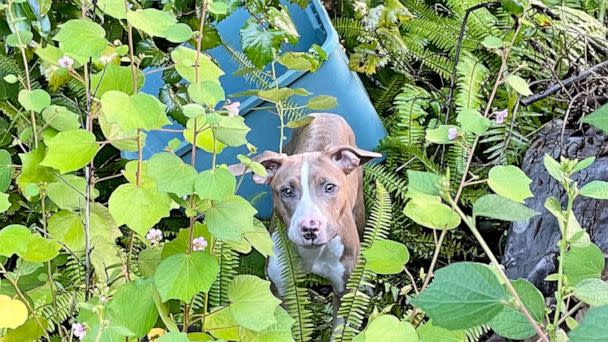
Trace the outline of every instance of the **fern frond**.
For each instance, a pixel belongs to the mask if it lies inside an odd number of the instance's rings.
[[[243,52],[235,50],[235,49],[228,45],[223,45],[229,54],[233,61],[237,64],[238,68],[237,70],[246,81],[254,84],[258,87],[264,89],[268,89],[272,83],[272,79],[261,70],[255,67],[253,64]]]
[[[217,240],[213,249],[213,254],[218,257],[219,267],[218,275],[209,292],[209,300],[212,306],[220,306],[227,303],[227,296],[228,286],[237,274],[237,270],[239,266],[239,257],[238,253],[229,247],[227,243]]]
[[[364,258],[360,257],[357,264],[353,270],[346,286],[346,294],[342,297],[342,301],[338,313],[338,324],[334,331],[332,340],[337,342],[344,341],[351,341],[360,330],[366,314],[369,310],[369,304],[370,300],[369,296],[362,291],[363,286],[374,287],[369,281],[375,277],[375,273],[368,269]],[[380,182],[376,181],[376,194],[373,206],[370,213],[361,246],[362,250],[368,248],[378,239],[387,237],[392,223],[391,206],[391,202],[389,194]]]
[[[41,308],[42,315],[46,320],[48,324],[47,331],[51,332],[55,331],[57,326],[60,325],[66,321],[71,317],[73,317],[77,314],[79,302],[84,302],[84,293],[81,291],[72,291],[68,292],[64,292],[56,295],[54,303],[48,304]]]
[[[273,235],[276,236],[275,243],[276,252],[281,271],[281,278],[286,292],[281,295],[289,315],[296,321],[292,328],[292,335],[295,341],[303,342],[310,341],[314,328],[313,319],[313,315],[308,306],[310,302],[309,294],[307,289],[299,286],[306,280],[306,275],[301,266],[298,255],[295,250],[295,245],[287,238],[287,229],[275,218],[273,223],[276,228]]]
[[[386,169],[385,165],[379,164],[368,164],[364,166],[364,183],[367,184],[381,183],[386,190],[391,193],[394,193],[396,197],[404,199],[407,187],[407,181],[401,178],[394,172]]]
[[[483,103],[483,96],[482,92],[483,84],[488,72],[488,70],[481,61],[472,54],[466,51],[462,53],[457,69],[457,83],[458,93],[455,98],[455,103],[458,110],[468,109],[475,110],[479,110]]]

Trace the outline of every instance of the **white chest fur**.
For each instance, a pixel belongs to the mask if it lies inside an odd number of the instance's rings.
[[[326,244],[322,246],[313,248],[307,248],[298,246],[298,250],[303,267],[306,272],[313,273],[328,279],[331,281],[336,291],[341,292],[344,290],[344,277],[345,268],[341,261],[344,250],[344,246],[339,235]]]

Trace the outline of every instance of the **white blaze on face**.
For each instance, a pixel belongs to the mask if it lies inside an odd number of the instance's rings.
[[[305,160],[301,167],[301,172],[300,181],[302,194],[295,211],[291,219],[288,235],[291,240],[297,243],[306,244],[302,236],[299,225],[304,218],[309,218],[313,217],[325,221],[325,219],[322,215],[320,210],[313,200],[311,195],[310,182],[310,170],[308,162]],[[326,235],[323,225],[319,230],[317,237],[317,241],[325,241]]]

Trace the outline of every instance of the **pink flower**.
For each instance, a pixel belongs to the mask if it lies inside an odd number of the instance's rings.
[[[496,123],[501,124],[503,123],[508,114],[508,110],[506,109],[499,111],[494,113],[496,118]]]
[[[75,336],[81,340],[84,338],[87,332],[86,333],[86,328],[83,324],[79,323],[75,323],[73,324],[72,325],[73,335]]]
[[[192,247],[193,251],[201,251],[205,250],[208,245],[207,241],[202,236],[194,239],[193,239],[192,243]]]
[[[74,61],[71,57],[67,56],[62,56],[58,61],[58,63],[61,67],[66,68],[70,68],[73,66],[74,62]]]
[[[239,115],[239,112],[240,102],[234,102],[227,105],[224,108],[228,111],[228,115],[231,116],[235,116]]]
[[[448,129],[448,139],[451,140],[455,140],[458,138],[459,134],[458,129],[454,127],[452,127]]]
[[[161,230],[157,229],[150,229],[146,236],[146,239],[148,239],[152,245],[156,245],[156,244],[160,243],[163,238],[163,235]]]

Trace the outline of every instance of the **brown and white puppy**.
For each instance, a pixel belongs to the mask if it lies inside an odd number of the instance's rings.
[[[288,237],[296,245],[304,270],[321,276],[331,281],[335,293],[339,296],[344,292],[346,282],[358,258],[360,246],[360,237],[365,224],[365,215],[362,188],[362,170],[359,166],[372,158],[381,157],[379,153],[362,150],[356,147],[354,134],[350,126],[342,117],[332,114],[311,114],[314,118],[308,125],[293,130],[292,138],[285,148],[286,155],[267,151],[253,159],[265,167],[267,172],[266,177],[254,176],[254,182],[262,184],[269,184],[272,190],[274,212],[278,215],[285,225]],[[270,257],[267,264],[267,274],[281,297],[286,290],[281,277],[282,270],[277,255],[279,251],[275,247],[275,256]],[[230,169],[235,173],[243,173],[243,168],[234,166]],[[276,245],[277,233],[271,232]]]

